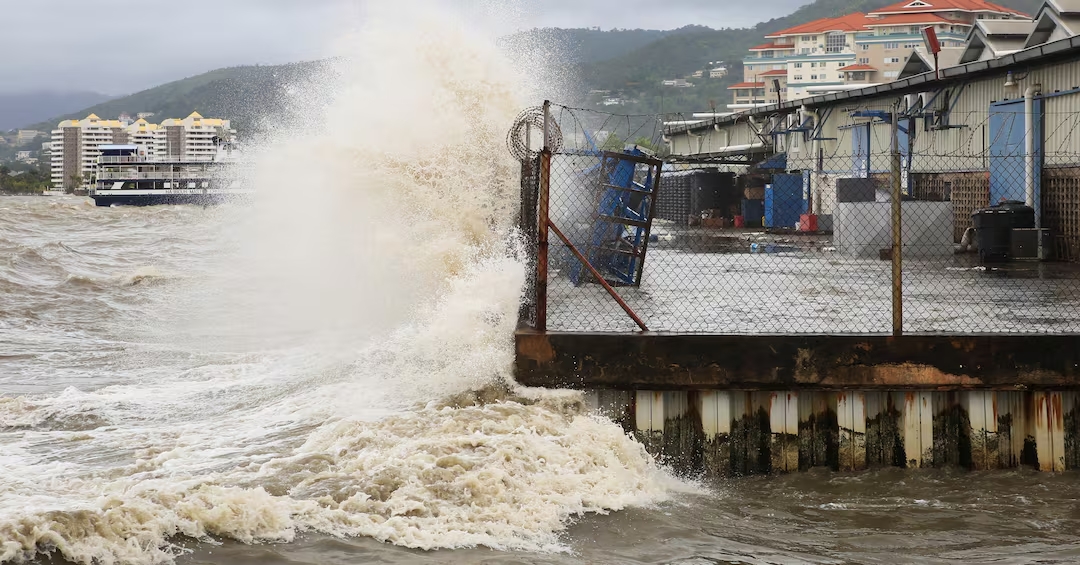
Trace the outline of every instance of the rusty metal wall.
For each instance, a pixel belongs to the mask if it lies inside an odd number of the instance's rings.
[[[536,323],[536,261],[538,222],[538,208],[540,156],[522,162],[520,178],[520,206],[518,222],[526,263],[526,282],[519,312],[519,325],[532,326]]]

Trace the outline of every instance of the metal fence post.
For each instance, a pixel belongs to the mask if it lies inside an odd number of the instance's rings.
[[[899,125],[900,113],[898,104],[892,113],[891,128],[891,168],[892,196],[891,200],[892,218],[892,243],[891,252],[892,274],[892,335],[897,338],[903,334],[902,258],[902,165],[901,150],[899,144]]]
[[[538,221],[538,244],[537,267],[536,296],[536,330],[546,332],[548,272],[549,226],[550,169],[551,165],[551,149],[549,144],[550,128],[550,101],[545,100],[543,107],[543,140],[539,176]]]

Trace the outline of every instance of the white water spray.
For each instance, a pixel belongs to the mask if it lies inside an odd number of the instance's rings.
[[[560,533],[570,516],[662,500],[671,483],[638,445],[613,424],[585,415],[577,394],[552,392],[526,397],[509,389],[513,331],[524,275],[512,231],[517,192],[517,165],[503,146],[505,131],[527,100],[521,94],[527,81],[495,50],[444,14],[417,18],[373,16],[340,66],[333,104],[312,118],[312,130],[267,143],[256,158],[257,205],[223,232],[242,237],[239,249],[219,252],[223,273],[172,298],[189,308],[201,303],[199,321],[157,328],[155,338],[194,333],[219,342],[211,361],[147,369],[146,379],[89,392],[72,389],[54,396],[0,402],[0,562],[24,561],[45,550],[82,563],[158,563],[177,555],[176,538],[290,541],[301,531],[364,537],[425,549],[475,546],[536,551],[565,549]],[[229,345],[238,334],[258,345],[239,354]]]

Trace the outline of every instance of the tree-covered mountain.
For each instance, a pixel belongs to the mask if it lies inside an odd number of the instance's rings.
[[[317,80],[324,73],[332,72],[332,66],[323,61],[270,66],[244,66],[221,69],[169,83],[128,96],[107,101],[78,111],[61,114],[30,127],[48,130],[64,119],[82,119],[92,112],[103,118],[114,118],[124,113],[134,116],[142,111],[156,114],[152,121],[168,118],[183,118],[195,110],[207,116],[219,116],[231,119],[235,128],[248,135],[267,126],[260,118],[273,116],[275,123],[282,124],[293,118],[298,118],[298,106],[313,103],[309,96],[319,94],[320,89],[303,87],[307,83]],[[295,94],[301,90],[305,91],[305,100],[299,101]]]
[[[693,25],[674,30],[538,29],[509,36],[500,43],[510,52],[546,45],[564,61],[565,68],[579,77],[581,100],[566,100],[572,103],[599,103],[599,98],[587,99],[589,90],[607,90],[634,103],[606,108],[618,113],[689,113],[724,107],[730,99],[728,86],[742,80],[741,62],[750,47],[761,42],[766,34],[818,19],[878,9],[896,0],[816,0],[785,16],[771,19],[751,28],[715,29]],[[115,117],[122,113],[155,112],[155,119],[185,116],[193,112],[230,118],[243,135],[253,135],[263,127],[260,117],[273,116],[276,124],[298,117],[297,107],[312,100],[298,101],[295,95],[305,83],[316,82],[322,73],[332,72],[332,66],[320,61],[274,66],[251,66],[222,69],[159,86],[130,96],[114,99],[77,111],[63,111],[30,128],[50,130],[62,119],[83,117],[92,112],[102,117]],[[725,79],[696,79],[694,88],[661,87],[663,79],[682,78],[717,61],[724,61],[731,72]],[[1002,5],[1034,14],[1042,0],[997,0]],[[303,90],[308,94],[322,92],[316,88]],[[27,126],[31,119],[16,125]]]
[[[620,112],[635,113],[687,113],[709,111],[712,107],[723,108],[731,98],[728,87],[742,80],[742,60],[753,46],[764,42],[765,35],[819,19],[860,12],[868,12],[893,4],[897,0],[815,0],[786,16],[765,21],[751,28],[722,29],[686,28],[616,58],[581,64],[580,76],[588,78],[585,85],[590,89],[609,90],[632,103],[618,107]],[[713,61],[724,61],[731,72],[723,79],[693,79],[694,88],[665,87],[660,85],[664,79],[683,78],[699,70],[707,70]],[[998,4],[1034,15],[1043,0],[999,0]]]
[[[108,100],[109,96],[101,93],[76,91],[63,92],[51,91],[35,91],[31,92],[20,92],[0,93],[0,131],[5,131],[76,110]]]
[[[510,51],[532,50],[546,45],[552,46],[554,51],[563,56],[565,61],[571,63],[588,63],[612,59],[645,46],[667,36],[679,33],[693,26],[676,30],[656,30],[634,29],[602,31],[594,28],[586,29],[539,28],[517,33],[501,39],[499,44]]]
[[[245,66],[220,69],[169,83],[127,96],[106,101],[100,98],[42,113],[27,114],[13,126],[52,130],[61,120],[86,117],[90,112],[105,118],[113,118],[123,113],[134,115],[140,112],[153,112],[156,120],[171,117],[183,118],[195,110],[206,115],[229,117],[240,132],[251,133],[261,128],[259,117],[273,115],[276,122],[295,114],[295,101],[293,95],[303,83],[316,79],[320,73],[332,72],[332,66],[320,61],[273,66]],[[527,46],[549,45],[571,64],[613,58],[683,30],[629,30],[565,29],[545,28],[519,33],[503,39],[502,44],[510,51]],[[319,89],[307,89],[318,94]]]

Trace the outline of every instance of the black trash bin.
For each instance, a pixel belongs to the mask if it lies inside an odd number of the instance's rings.
[[[1034,209],[1018,201],[1006,201],[994,206],[977,211],[973,216],[973,222],[976,233],[976,239],[981,262],[997,262],[1011,260],[1011,237],[1013,228],[1034,228],[1035,222]]]

